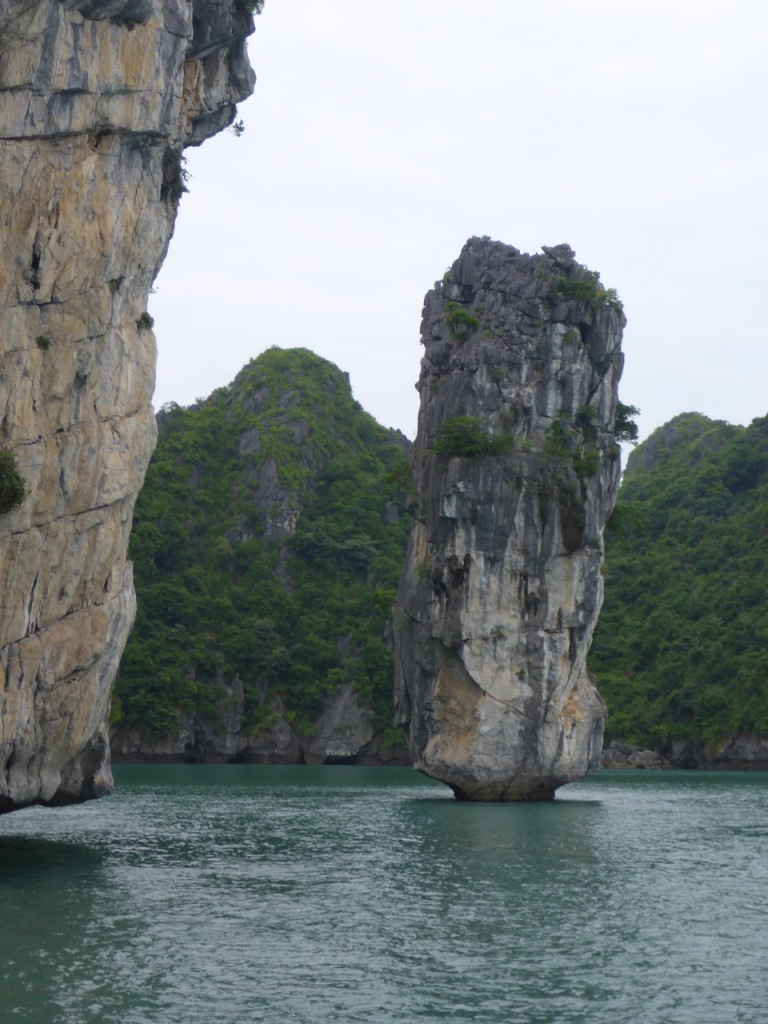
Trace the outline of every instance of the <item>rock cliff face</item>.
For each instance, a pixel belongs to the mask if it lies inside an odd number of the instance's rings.
[[[236,102],[250,93],[255,79],[246,58],[245,38],[254,28],[249,12],[232,0],[0,0],[0,446],[14,453],[28,492],[22,506],[0,517],[0,812],[36,803],[61,804],[99,796],[111,788],[107,724],[112,680],[134,615],[134,593],[126,549],[133,507],[157,433],[150,403],[154,384],[155,342],[146,308],[148,292],[166,252],[183,183],[182,148],[207,138],[233,120]]]
[[[361,698],[350,684],[344,684],[323,702],[310,735],[301,735],[291,723],[285,703],[279,695],[271,699],[269,725],[249,730],[242,725],[245,714],[243,684],[237,680],[232,686],[221,685],[220,707],[228,700],[228,713],[211,718],[200,714],[179,712],[177,727],[164,737],[153,737],[142,729],[117,726],[112,733],[111,742],[114,762],[171,762],[214,763],[399,765],[409,765],[407,750],[399,743],[388,742],[382,731],[373,725],[371,704]]]
[[[602,600],[603,528],[614,502],[620,476],[619,451],[614,434],[624,317],[618,298],[562,244],[533,257],[495,241],[474,238],[425,300],[422,327],[423,359],[418,387],[421,399],[414,465],[420,509],[411,537],[395,613],[396,659],[395,693],[399,722],[407,726],[414,767],[449,784],[459,798],[483,800],[551,799],[556,788],[598,765],[605,708],[584,663]]]

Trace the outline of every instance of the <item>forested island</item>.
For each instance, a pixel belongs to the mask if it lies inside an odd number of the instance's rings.
[[[768,577],[764,549],[768,517],[768,417],[755,419],[747,428],[713,420],[697,413],[684,413],[658,429],[629,456],[617,504],[606,533],[606,596],[589,659],[608,707],[606,737],[656,749],[677,765],[718,764],[768,767]]]
[[[392,728],[392,607],[411,521],[410,444],[402,435],[379,426],[354,400],[345,374],[307,349],[270,350],[250,362],[230,385],[191,407],[168,406],[158,413],[159,442],[138,502],[131,544],[139,611],[116,684],[112,723],[116,759],[406,762],[402,733]],[[768,759],[768,697],[766,693],[766,572],[760,544],[768,515],[768,417],[741,428],[689,412],[660,428],[629,455],[616,509],[606,531],[605,601],[588,661],[608,708],[606,738],[655,749],[675,764],[763,765]]]
[[[404,760],[403,734],[392,727],[392,673],[391,613],[410,524],[408,488],[410,442],[401,434],[381,427],[353,399],[348,379],[338,368],[305,349],[270,349],[248,364],[232,383],[191,408],[167,407],[158,413],[159,441],[137,506],[131,546],[139,599],[136,625],[122,662],[113,705],[113,744],[116,756],[266,761]]]

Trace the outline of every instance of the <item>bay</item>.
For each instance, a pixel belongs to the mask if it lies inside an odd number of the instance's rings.
[[[768,914],[768,773],[602,772],[565,788],[548,804],[492,805],[458,803],[446,788],[405,769],[337,767],[181,766],[117,766],[115,794],[105,800],[55,811],[33,808],[0,818],[0,1019],[41,1024],[165,1024],[467,1022],[490,1024],[704,1024],[721,1021],[768,1024]]]

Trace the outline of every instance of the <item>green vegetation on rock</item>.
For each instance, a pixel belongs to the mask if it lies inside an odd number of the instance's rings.
[[[232,384],[192,407],[166,406],[159,416],[159,440],[136,510],[131,546],[138,599],[138,620],[127,647],[116,686],[115,717],[119,723],[162,736],[175,728],[179,709],[215,719],[223,715],[220,684],[239,676],[245,688],[245,728],[268,725],[274,696],[280,695],[298,732],[311,733],[311,722],[324,698],[348,681],[366,698],[382,728],[391,722],[392,655],[386,637],[411,519],[406,510],[407,440],[377,424],[353,399],[347,378],[334,366],[304,349],[270,349],[244,367]]]
[[[609,458],[617,458],[620,450],[615,442],[623,437],[619,432],[617,413],[617,425],[610,434],[596,424],[596,410],[589,406],[585,406],[576,411],[572,423],[567,422],[567,418],[559,418],[552,421],[547,429],[545,436],[545,450],[547,454],[559,460],[570,460],[579,479],[583,481],[597,473],[600,467],[601,451],[605,450]],[[608,440],[607,446],[601,443],[601,435],[604,435],[603,441]],[[622,408],[632,411],[634,407],[627,406]]]
[[[458,301],[448,301],[443,316],[443,321],[447,325],[452,338],[459,344],[464,343],[477,329],[479,325],[477,318],[470,314]]]
[[[15,453],[9,449],[0,449],[0,514],[5,514],[19,507],[23,502],[27,492],[25,482],[19,470]]]
[[[189,179],[189,173],[186,168],[186,159],[181,148],[169,146],[164,153],[163,162],[163,180],[161,188],[161,199],[170,198],[174,200],[180,199],[181,195],[189,191],[187,183]]]
[[[589,660],[609,709],[607,737],[662,748],[674,740],[709,745],[737,735],[768,735],[768,568],[764,547],[768,509],[768,418],[758,419],[745,429],[696,414],[682,414],[658,430],[631,454],[616,509],[606,531],[606,595]]]
[[[611,288],[605,289],[600,282],[599,274],[584,267],[580,267],[570,276],[562,276],[555,281],[551,294],[553,298],[562,298],[587,302],[594,306],[607,306],[619,314],[623,313],[623,305],[615,289]]]
[[[636,407],[632,405],[626,405],[619,401],[616,408],[614,431],[615,440],[619,442],[625,442],[636,445],[639,434],[638,426],[633,417],[640,414],[640,410]]]
[[[447,459],[454,457],[475,458],[487,455],[501,455],[511,448],[511,439],[504,436],[494,436],[484,429],[479,419],[475,417],[457,416],[445,421],[438,437],[431,447],[435,455]]]

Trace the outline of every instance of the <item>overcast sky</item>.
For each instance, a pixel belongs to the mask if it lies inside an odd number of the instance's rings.
[[[695,411],[740,424],[768,413],[766,322],[768,210],[768,4],[761,0],[407,0],[267,0],[248,48],[258,77],[255,94],[239,110],[246,129],[241,139],[229,131],[189,153],[190,191],[182,200],[175,237],[151,301],[159,352],[155,407],[172,400],[185,405],[230,382],[247,360],[272,345],[308,347],[349,373],[356,399],[381,422],[415,436],[422,299],[471,235],[489,235],[531,253],[564,241],[622,297],[628,319],[621,400],[639,407],[642,438],[678,412]]]

